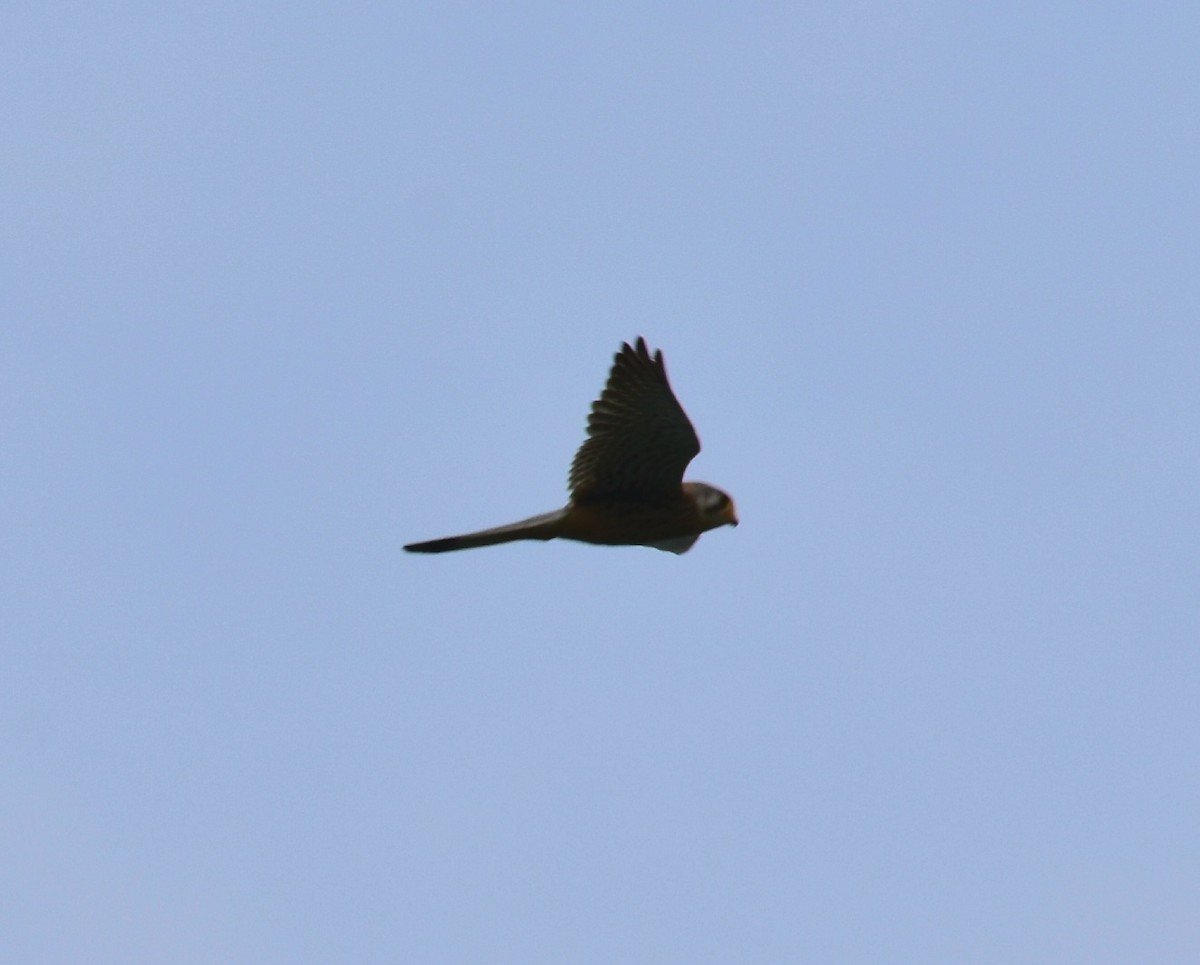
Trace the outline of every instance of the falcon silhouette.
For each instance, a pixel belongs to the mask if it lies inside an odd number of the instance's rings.
[[[625,342],[615,357],[606,385],[592,406],[587,425],[587,437],[575,456],[569,472],[570,502],[559,510],[487,530],[406,545],[405,550],[421,553],[437,553],[523,540],[567,539],[602,545],[641,545],[681,554],[689,550],[703,532],[722,526],[739,524],[732,499],[725,492],[702,482],[683,482],[683,471],[701,448],[693,426],[669,386],[661,350],[651,355],[642,337],[632,346]]]

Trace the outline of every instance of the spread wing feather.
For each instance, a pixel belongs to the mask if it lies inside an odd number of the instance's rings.
[[[701,449],[693,426],[671,390],[660,350],[651,356],[643,338],[638,338],[635,347],[625,343],[617,355],[601,395],[593,404],[587,425],[588,436],[573,460],[569,476],[570,493],[575,502],[611,498],[664,499],[678,493],[686,466]]]

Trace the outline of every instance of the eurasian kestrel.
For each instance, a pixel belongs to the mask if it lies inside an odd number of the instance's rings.
[[[706,530],[739,523],[729,495],[705,483],[681,481],[686,466],[701,449],[694,428],[671,390],[660,350],[651,356],[642,337],[633,346],[625,343],[615,359],[603,392],[592,405],[587,424],[588,437],[575,455],[569,474],[570,502],[562,509],[492,529],[404,546],[410,552],[435,553],[530,539],[543,540],[562,538],[596,544],[649,546],[682,555]]]

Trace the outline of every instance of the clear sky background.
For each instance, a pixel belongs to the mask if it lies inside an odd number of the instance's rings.
[[[0,943],[9,962],[995,962],[1194,962],[1200,959],[1200,18],[1196,4],[168,3],[48,4],[10,8],[0,42],[2,665],[0,672]],[[567,469],[615,350],[639,334],[664,350],[671,379],[705,446],[689,472],[734,494],[743,525],[706,534],[689,554],[533,542],[431,558],[404,554],[403,543],[506,522],[563,504]]]

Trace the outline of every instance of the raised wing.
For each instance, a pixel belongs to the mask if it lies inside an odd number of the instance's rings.
[[[661,350],[651,356],[643,338],[638,338],[635,347],[625,343],[615,359],[604,389],[592,406],[587,425],[588,437],[574,457],[569,476],[569,489],[575,502],[609,498],[655,500],[668,498],[679,493],[685,467],[701,449],[694,429],[672,391],[667,380]]]

